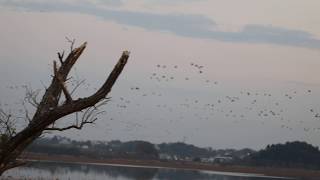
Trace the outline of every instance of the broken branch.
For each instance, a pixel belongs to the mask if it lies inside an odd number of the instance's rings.
[[[61,87],[66,99],[66,102],[69,103],[72,101],[72,98],[66,87],[63,79],[59,73],[57,68],[57,64],[55,60],[54,63],[54,74],[55,76],[58,80],[61,86]]]

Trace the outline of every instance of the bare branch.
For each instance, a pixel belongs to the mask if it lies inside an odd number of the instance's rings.
[[[25,114],[26,118],[30,124],[31,121],[31,117],[30,119],[29,113],[27,109],[25,109]]]
[[[80,124],[79,125],[78,113],[76,113],[76,117],[75,121],[76,121],[74,125],[72,125],[62,128],[55,127],[53,123],[51,128],[47,128],[44,130],[51,131],[64,131],[70,129],[82,129],[84,125],[88,124],[92,124],[98,119],[97,116],[98,116],[105,112],[106,111],[99,111],[99,109],[98,108],[106,104],[109,100],[109,98],[105,99],[107,100],[102,101],[95,106],[90,107],[85,110],[82,116]]]
[[[58,53],[58,58],[62,66],[63,62],[64,64],[63,60],[65,51],[61,52],[63,53],[58,52],[57,55]]]
[[[79,123],[79,116],[77,111],[75,115],[76,117],[75,121],[76,119],[76,123],[74,124],[78,125]]]
[[[67,130],[71,128],[75,128],[80,129],[86,124],[91,124],[95,122],[98,118],[96,117],[104,113],[106,112],[104,111],[99,111],[99,108],[104,105],[106,105],[110,98],[105,98],[104,100],[98,103],[94,106],[92,106],[86,109],[83,113],[80,124],[79,126],[79,122],[78,111],[76,114],[76,121],[74,125],[64,128],[56,128],[53,124],[52,128],[46,128],[46,130],[53,130],[62,131]]]
[[[90,121],[85,121],[80,123],[80,125],[73,125],[62,128],[55,128],[57,127],[47,128],[43,130],[50,131],[63,131],[71,129],[76,129],[80,130],[85,126],[83,125],[89,124],[93,124],[97,119],[96,117],[94,120]]]
[[[82,80],[78,82],[77,82],[75,86],[72,90],[70,94],[72,95],[75,91],[76,89],[80,87],[80,85],[82,85],[85,81],[86,80]]]
[[[0,131],[2,136],[4,135],[9,138],[13,136],[14,134],[15,136],[15,131],[14,122],[12,118],[12,114],[11,113],[7,113],[2,109],[0,109]]]
[[[22,104],[24,108],[25,114],[25,118],[23,119],[25,119],[30,123],[32,119],[30,118],[28,109],[27,108],[24,102],[22,102]]]
[[[47,89],[46,85],[42,82],[44,81],[40,81],[42,85],[45,90]]]
[[[75,43],[75,39],[72,39],[72,40],[67,37],[64,37],[67,39],[67,43],[68,41],[71,45],[70,46],[70,51],[72,52],[73,51],[73,47]]]
[[[39,96],[40,91],[39,89],[34,91],[35,90],[33,90],[26,85],[22,86],[24,87],[26,92],[24,93],[26,93],[25,96],[24,101],[26,101],[34,107],[37,108],[39,106],[39,102],[37,100],[38,94]]]

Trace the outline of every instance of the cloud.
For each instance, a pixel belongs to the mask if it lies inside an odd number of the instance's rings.
[[[284,83],[285,83],[297,86],[304,87],[319,87],[320,85],[320,83],[314,83],[299,81],[295,81],[292,80],[288,81],[284,81]]]
[[[208,1],[206,0],[144,0],[144,3],[151,4],[151,3],[154,4],[164,4],[168,5],[173,4],[186,3],[195,2]]]
[[[282,45],[291,46],[313,48],[320,49],[320,40],[315,38],[312,34],[304,31],[294,30],[277,27],[270,26],[256,25],[247,25],[240,31],[236,32],[232,32],[212,31],[207,32],[206,36],[215,39],[223,41],[237,42],[256,43],[265,43]]]
[[[87,14],[95,16],[121,24],[139,27],[149,30],[170,32],[179,36],[197,38],[213,39],[215,40],[227,42],[252,43],[261,43],[274,44],[288,46],[303,47],[307,48],[320,49],[320,40],[316,38],[308,32],[271,26],[257,25],[246,25],[242,30],[235,32],[221,31],[217,29],[217,24],[211,19],[201,15],[179,14],[160,14],[141,12],[136,12],[120,10],[113,10],[97,6],[97,4],[86,0],[68,0],[50,1],[28,0],[30,1],[14,0],[10,1],[6,0],[0,0],[0,5],[36,11],[55,12],[70,12]],[[120,3],[123,1],[115,0],[109,0],[104,2],[113,4],[118,2]]]
[[[100,5],[115,6],[121,6],[125,3],[121,0],[95,0],[96,3]]]
[[[10,1],[2,1],[0,0],[0,4],[13,7],[20,8],[27,10],[39,11],[52,12],[71,12],[87,14],[114,21],[120,24],[124,24],[144,28],[150,30],[155,30],[172,32],[176,34],[189,34],[193,34],[202,29],[203,30],[208,29],[216,24],[212,20],[201,15],[170,14],[157,14],[137,12],[124,11],[116,10],[112,10],[98,7],[94,4],[74,3],[70,3],[70,0],[67,2],[66,0],[57,2],[42,2],[34,0],[24,1],[20,0]]]
[[[38,7],[42,5],[43,6],[49,6],[47,5],[56,6],[62,6],[66,5],[67,6],[72,5],[77,6],[81,5],[82,6],[90,6],[88,7],[97,6],[111,6],[109,7],[121,6],[124,4],[123,0],[57,0],[53,1],[45,0],[0,0],[0,4],[5,5],[3,6],[22,7],[31,8],[30,6]]]

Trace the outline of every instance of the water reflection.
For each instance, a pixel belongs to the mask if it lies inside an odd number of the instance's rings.
[[[132,167],[116,166],[96,165],[92,165],[61,163],[54,163],[34,162],[25,167],[22,167],[8,171],[4,176],[10,176],[18,178],[30,178],[39,179],[43,178],[48,179],[57,179],[61,180],[66,179],[66,180],[73,179],[87,179],[98,180],[102,179],[119,180],[169,180],[167,179],[182,180],[194,179],[201,180],[271,180],[272,178],[247,177],[227,176],[228,175],[215,174],[202,171],[182,170],[175,169],[153,168]]]

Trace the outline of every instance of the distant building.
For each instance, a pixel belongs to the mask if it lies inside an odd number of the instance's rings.
[[[87,145],[82,145],[81,148],[84,149],[88,149],[90,147]]]
[[[215,158],[214,157],[210,157],[208,158],[201,158],[201,162],[208,163],[214,163]]]
[[[59,144],[64,145],[70,145],[71,143],[72,142],[68,139],[63,138],[63,140],[62,138],[59,142]]]
[[[229,163],[233,161],[233,158],[229,156],[217,156],[213,158],[213,163],[224,164],[225,163]]]
[[[159,159],[162,160],[172,160],[173,159],[172,156],[168,155],[170,154],[160,153],[159,155]]]
[[[184,160],[187,161],[192,161],[192,158],[190,157],[185,157]]]

